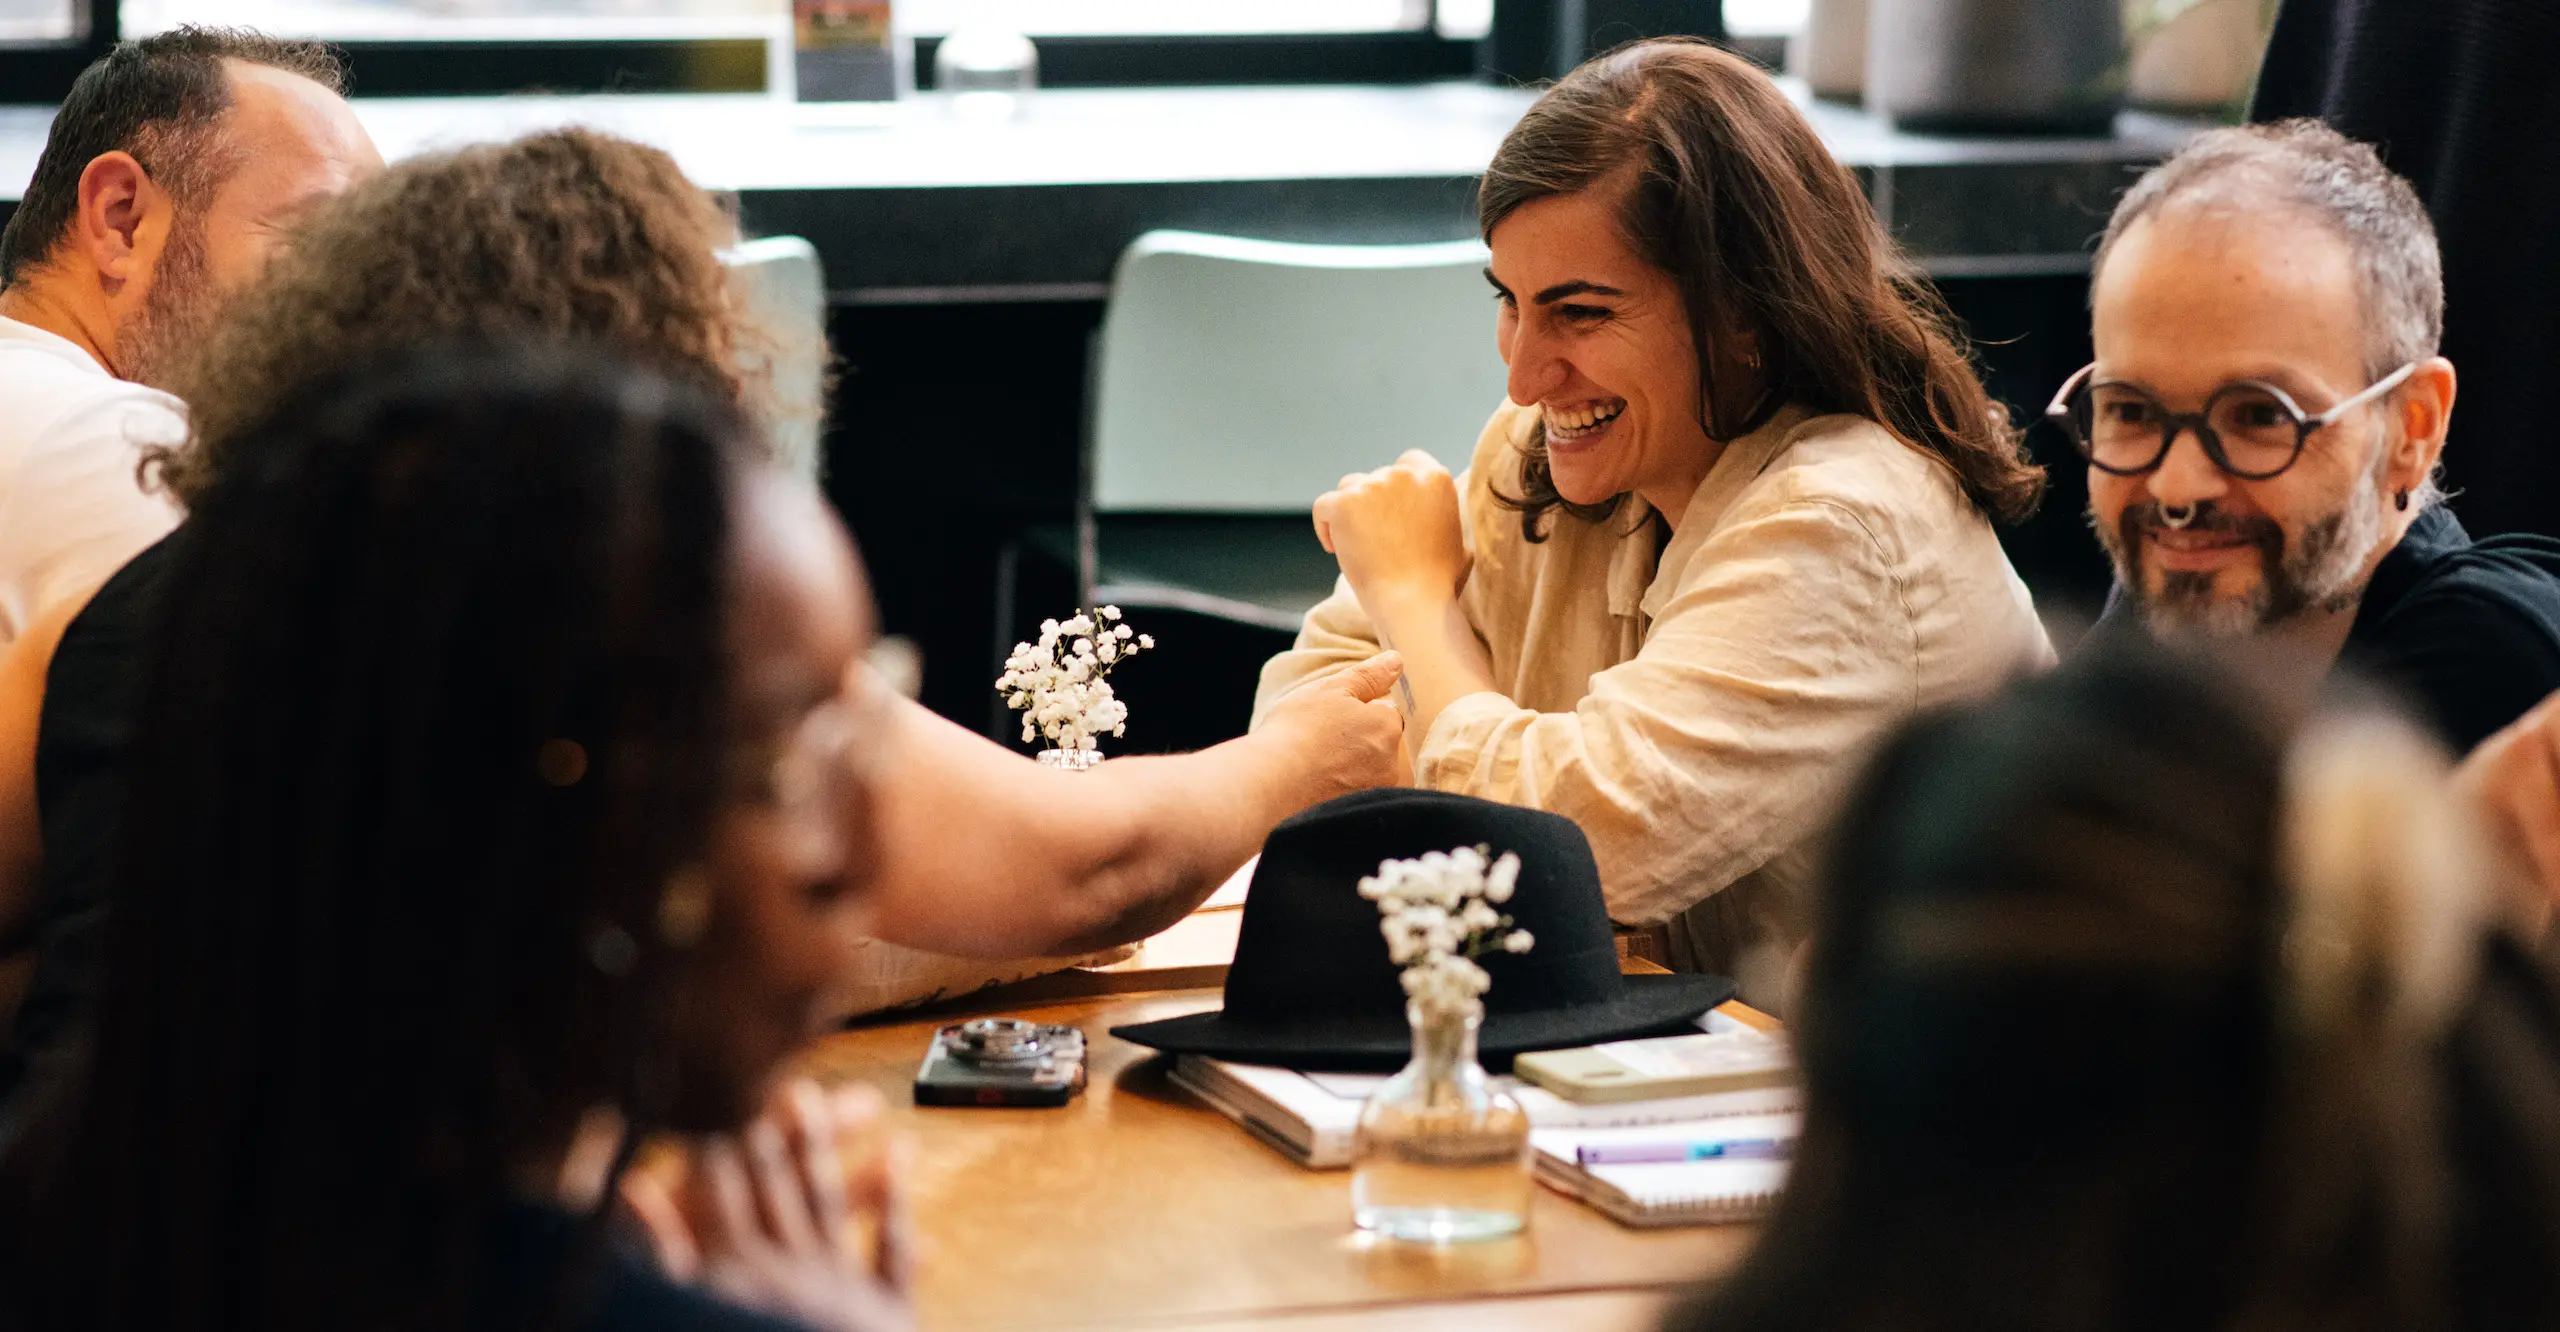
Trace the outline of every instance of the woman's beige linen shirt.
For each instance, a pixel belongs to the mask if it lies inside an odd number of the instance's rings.
[[[1594,525],[1558,511],[1544,543],[1524,539],[1518,514],[1495,503],[1492,484],[1520,494],[1521,447],[1538,425],[1538,409],[1506,404],[1485,427],[1461,490],[1472,564],[1460,601],[1489,654],[1496,687],[1450,703],[1418,745],[1416,784],[1562,813],[1580,825],[1593,844],[1613,917],[1627,925],[1664,924],[1676,967],[1735,975],[1748,999],[1775,1004],[1814,857],[1810,843],[1873,740],[1915,710],[1977,693],[2054,660],[2051,645],[1986,519],[1968,502],[1951,470],[1862,418],[1789,409],[1725,449],[1662,545],[1646,502],[1630,495],[1614,518]],[[1256,700],[1256,722],[1281,693],[1378,650],[1376,632],[1346,583],[1310,612],[1294,647],[1265,665]]]

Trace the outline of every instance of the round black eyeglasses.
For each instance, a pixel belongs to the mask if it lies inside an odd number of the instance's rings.
[[[2311,434],[2408,381],[2418,366],[2414,361],[2323,412],[2308,414],[2281,388],[2259,381],[2237,381],[2215,390],[2200,413],[2174,413],[2149,392],[2132,384],[2094,379],[2095,363],[2072,375],[2046,409],[2046,416],[2066,432],[2091,466],[2115,475],[2133,476],[2157,468],[2180,433],[2192,430],[2208,457],[2224,472],[2245,480],[2266,480],[2284,472],[2298,460]]]

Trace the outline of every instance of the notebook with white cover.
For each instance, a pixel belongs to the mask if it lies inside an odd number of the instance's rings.
[[[1667,1137],[1691,1141],[1744,1140],[1760,1138],[1795,1139],[1800,1129],[1800,1115],[1791,1113],[1727,1117],[1710,1121],[1630,1128],[1534,1129],[1535,1171],[1539,1180],[1631,1227],[1664,1227],[1744,1221],[1761,1216],[1777,1202],[1789,1167],[1785,1160],[1725,1159],[1658,1164],[1579,1165],[1578,1152],[1584,1146],[1658,1142]]]
[[[1176,1059],[1170,1078],[1299,1164],[1316,1169],[1346,1168],[1350,1163],[1352,1140],[1361,1105],[1387,1075],[1310,1073],[1183,1055]],[[1563,1127],[1645,1124],[1794,1111],[1800,1100],[1793,1086],[1606,1104],[1577,1104],[1507,1076],[1488,1079],[1519,1100],[1535,1127]],[[1714,1031],[1734,1019],[1710,1012],[1700,1025]]]

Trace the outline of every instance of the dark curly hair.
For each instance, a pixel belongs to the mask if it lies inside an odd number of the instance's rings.
[[[575,127],[406,161],[368,180],[315,214],[192,362],[179,367],[174,390],[190,404],[191,441],[145,452],[144,468],[191,508],[240,453],[260,447],[251,425],[299,388],[367,355],[438,338],[498,337],[599,344],[761,415],[764,380],[740,367],[770,363],[774,336],[752,316],[716,254],[736,233],[729,215],[657,148]]]
[[[1675,278],[1683,296],[1700,364],[1700,420],[1710,438],[1729,440],[1758,427],[1784,403],[1867,417],[1951,468],[1973,504],[1995,520],[2014,523],[2033,513],[2046,483],[2001,406],[1985,392],[1951,315],[1883,233],[1857,184],[1772,81],[1750,63],[1700,40],[1664,39],[1632,44],[1592,59],[1549,89],[1507,135],[1480,182],[1479,221],[1487,241],[1511,212],[1534,199],[1577,193],[1631,166],[1636,174],[1619,222],[1636,253]],[[1604,521],[1624,498],[1583,506],[1564,500],[1554,486],[1541,435],[1523,457],[1522,495],[1494,497],[1522,514],[1527,539],[1542,540],[1545,515],[1559,507],[1585,521]],[[1754,371],[1716,352],[1722,331],[1738,327],[1756,332],[1765,369]]]
[[[641,1133],[670,1123],[682,1096],[666,1011],[685,964],[654,925],[670,876],[706,855],[727,751],[732,500],[754,453],[748,427],[727,404],[614,357],[521,343],[356,363],[242,423],[263,445],[213,476],[181,530],[142,647],[126,840],[119,850],[96,1018],[66,1075],[43,1084],[23,1134],[0,1154],[0,1325],[97,1332],[522,1327],[543,1317],[489,1252],[485,1226],[515,1192],[524,1162],[557,1145],[586,1108],[610,1103]],[[591,959],[601,931],[618,931],[629,953],[616,968]],[[566,743],[581,758],[566,777],[553,755]]]

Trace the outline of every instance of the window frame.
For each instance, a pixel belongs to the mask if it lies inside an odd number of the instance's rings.
[[[1446,38],[1428,29],[1384,32],[1130,36],[1068,36],[1031,38],[1039,57],[1039,81],[1042,88],[1217,86],[1329,83],[1410,83],[1473,78],[1481,71],[1480,40]],[[933,88],[933,65],[942,37],[915,38],[916,81],[920,91]]]
[[[765,41],[755,37],[501,40],[367,39],[329,41],[346,59],[358,97],[500,95],[513,92],[765,92]],[[1476,77],[1484,71],[1482,40],[1443,38],[1427,26],[1420,30],[1350,33],[1038,37],[1043,87],[1064,88],[1333,83],[1411,83]],[[58,105],[81,70],[109,50],[122,31],[119,0],[72,0],[86,20],[85,37],[76,41],[0,50],[0,102]],[[938,35],[915,38],[919,87],[929,90]],[[1548,9],[1558,0],[1503,0],[1503,7]]]
[[[118,33],[118,0],[70,0],[81,36],[65,41],[0,47],[0,103],[58,105],[67,95],[78,75],[114,46]]]
[[[1482,39],[1442,38],[1433,27],[1390,32],[1036,37],[1043,87],[1067,88],[1357,83],[1392,84],[1478,78],[1524,85],[1558,77],[1589,53],[1594,41],[1654,29],[1680,0],[1496,0],[1491,33]],[[493,40],[372,39],[329,42],[345,55],[358,97],[499,95],[515,92],[763,92],[767,86],[764,41],[753,37]],[[108,50],[121,33],[120,0],[72,0],[88,23],[79,41],[0,50],[0,100],[58,105],[80,71]],[[939,37],[918,37],[915,64],[919,88],[929,89]],[[1719,19],[1709,37],[1725,41]]]

